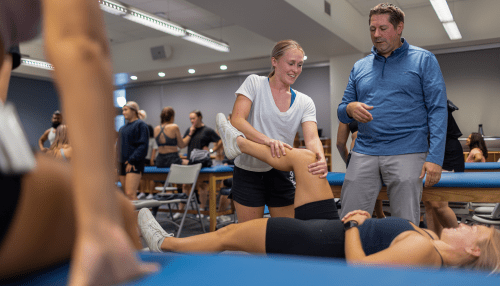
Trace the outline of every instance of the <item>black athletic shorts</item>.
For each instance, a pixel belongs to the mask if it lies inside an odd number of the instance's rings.
[[[142,174],[144,171],[144,166],[145,168],[144,161],[134,164],[135,170],[133,169],[129,172],[127,173],[131,173]],[[120,163],[120,167],[119,174],[121,176],[126,176],[127,172],[126,171],[126,166],[128,166],[124,163]]]
[[[174,153],[158,154],[158,155],[156,159],[156,167],[161,168],[169,168],[173,164],[177,164],[181,165],[182,164],[182,160],[177,152],[172,152]]]
[[[232,198],[240,204],[249,207],[260,207],[266,205],[269,207],[281,207],[293,205],[295,194],[295,184],[293,172],[280,171],[273,168],[269,171],[265,172],[254,172],[245,170],[235,166],[233,173],[233,185],[231,190]]]
[[[266,253],[271,254],[282,254],[312,256],[320,257],[345,258],[344,244],[345,234],[342,221],[338,219],[338,215],[334,200],[332,199],[307,204],[296,209],[296,218],[269,218],[267,223],[266,232]],[[305,213],[305,220],[299,218]]]
[[[2,191],[2,198],[0,201],[0,250],[2,246],[2,242],[6,235],[15,213],[21,193],[21,183],[22,175],[15,175],[11,176],[0,174],[0,184]]]

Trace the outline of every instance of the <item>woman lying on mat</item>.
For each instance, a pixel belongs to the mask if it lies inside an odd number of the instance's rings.
[[[198,252],[218,252],[226,250],[243,251],[254,253],[270,253],[345,258],[348,262],[367,264],[416,265],[431,267],[456,266],[493,271],[498,271],[500,267],[500,231],[483,226],[469,226],[462,224],[458,229],[444,229],[440,238],[432,232],[422,229],[403,219],[398,218],[370,219],[370,214],[364,211],[352,211],[341,220],[332,220],[333,198],[328,182],[308,172],[307,165],[316,161],[316,156],[311,151],[304,149],[287,150],[287,155],[280,158],[270,156],[270,147],[246,140],[242,134],[228,123],[223,115],[219,114],[216,119],[227,156],[235,157],[242,153],[248,154],[261,160],[280,170],[296,172],[295,218],[267,218],[252,220],[244,223],[230,225],[215,232],[184,238],[175,238],[165,232],[152,216],[148,209],[141,209],[139,216],[139,223],[143,235],[152,251]]]

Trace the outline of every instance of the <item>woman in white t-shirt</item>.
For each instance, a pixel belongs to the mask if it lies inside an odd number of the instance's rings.
[[[286,156],[286,149],[292,149],[293,141],[298,128],[302,127],[306,148],[317,154],[318,161],[308,166],[311,173],[325,178],[328,171],[322,144],[318,137],[315,106],[311,98],[304,94],[290,88],[302,71],[304,52],[301,46],[293,40],[285,40],[277,43],[273,49],[271,58],[272,70],[268,77],[254,75],[250,75],[236,92],[236,99],[233,109],[232,124],[252,141],[269,146],[273,157]],[[232,196],[235,202],[238,219],[242,222],[263,217],[265,204],[269,207],[271,217],[294,217],[294,208],[295,184],[292,172],[285,172],[279,171],[259,160],[248,155],[241,155],[235,161],[234,180],[232,190]],[[323,202],[326,208],[336,207],[333,199]]]

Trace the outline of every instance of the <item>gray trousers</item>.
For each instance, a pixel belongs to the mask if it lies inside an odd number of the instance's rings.
[[[426,159],[427,153],[418,153],[388,156],[373,156],[352,152],[350,163],[347,169],[341,193],[341,218],[345,216],[348,212],[355,210],[364,210],[372,214],[374,209],[375,203],[383,183],[387,186],[387,191],[390,202],[390,207],[391,215],[409,220],[419,226],[420,216],[420,204],[423,187],[422,179],[419,179],[423,165]]]

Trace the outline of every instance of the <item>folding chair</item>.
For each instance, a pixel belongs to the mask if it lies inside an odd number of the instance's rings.
[[[159,187],[162,193],[156,195],[154,200],[150,200],[134,201],[134,206],[138,209],[145,207],[154,209],[153,214],[156,216],[157,209],[162,205],[168,205],[170,210],[170,204],[184,203],[186,206],[184,210],[180,224],[176,223],[173,219],[168,221],[177,226],[178,230],[176,237],[180,236],[187,214],[189,206],[197,211],[200,224],[201,224],[203,232],[206,232],[200,213],[199,207],[194,191],[202,164],[188,165],[180,165],[172,164],[166,180],[164,187]],[[175,198],[171,199],[166,196],[163,196],[167,190],[175,190],[175,187],[170,187],[171,184],[192,184],[191,192],[187,198]],[[168,199],[163,200],[162,197],[167,197]]]

